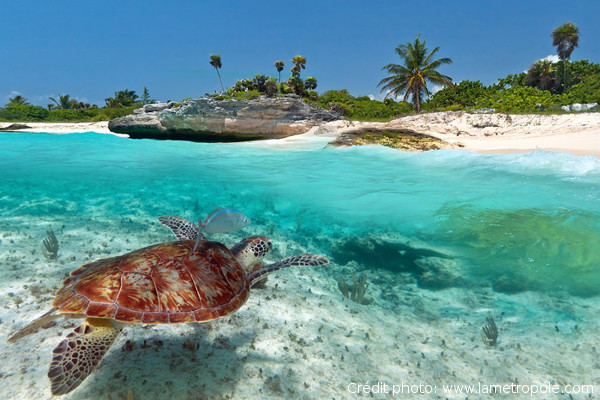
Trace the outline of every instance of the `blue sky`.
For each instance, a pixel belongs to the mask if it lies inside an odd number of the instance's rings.
[[[553,28],[570,21],[580,26],[580,45],[571,56],[573,60],[586,59],[600,63],[600,2],[596,0],[572,2],[552,0],[397,1],[262,1],[258,0],[184,1],[104,1],[58,0],[54,1],[0,0],[2,19],[0,23],[0,105],[4,104],[9,96],[21,94],[33,103],[46,106],[49,97],[67,93],[75,98],[100,105],[116,90],[127,88],[141,93],[146,85],[152,97],[161,100],[180,100],[187,97],[196,97],[219,90],[218,76],[208,62],[210,53],[221,53],[223,65],[221,72],[226,86],[230,86],[239,78],[250,78],[259,73],[277,76],[272,62],[281,59],[287,61],[282,77],[289,76],[290,59],[298,53],[307,57],[307,67],[302,76],[315,76],[318,80],[318,91],[346,88],[354,95],[379,95],[378,83],[385,75],[382,66],[399,60],[393,49],[398,45],[413,40],[419,32],[430,49],[440,45],[439,57],[451,57],[454,63],[440,70],[457,81],[470,79],[489,84],[506,75],[523,71],[534,61],[555,53],[550,36]]]

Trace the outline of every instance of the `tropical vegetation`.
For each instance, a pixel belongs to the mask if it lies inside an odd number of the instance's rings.
[[[525,73],[511,74],[498,80],[496,84],[487,86],[478,81],[463,81],[453,86],[445,88],[434,94],[423,107],[427,110],[471,110],[487,108],[502,112],[560,112],[562,106],[578,103],[600,103],[600,64],[592,63],[587,60],[582,60],[573,62],[569,60],[574,48],[578,46],[579,38],[579,28],[570,22],[557,27],[552,33],[553,45],[557,47],[558,63],[548,59],[536,60]]]
[[[297,54],[290,61],[290,76],[286,79],[281,76],[286,64],[285,60],[278,60],[273,63],[278,76],[256,74],[250,78],[238,79],[232,87],[225,88],[219,71],[222,67],[221,55],[210,54],[210,64],[217,72],[222,91],[208,96],[218,99],[250,100],[263,96],[271,97],[295,95],[314,105],[335,111],[351,120],[386,120],[416,111],[474,110],[491,109],[500,112],[520,113],[527,112],[561,112],[561,106],[577,103],[600,103],[600,65],[586,60],[570,61],[571,54],[579,44],[579,28],[570,22],[555,28],[552,33],[552,44],[557,48],[558,62],[551,57],[533,62],[525,72],[510,74],[491,85],[486,85],[479,81],[466,80],[453,84],[451,78],[440,72],[441,67],[452,62],[450,58],[436,58],[439,47],[428,50],[425,41],[418,36],[411,42],[399,45],[395,51],[402,61],[398,64],[390,63],[381,68],[389,74],[378,83],[384,96],[383,102],[376,100],[371,96],[353,96],[346,90],[329,90],[320,94],[316,91],[319,83],[315,76],[300,76],[307,68],[307,58]],[[106,97],[104,106],[100,107],[77,100],[66,94],[49,97],[50,102],[46,108],[32,105],[21,95],[14,95],[0,111],[0,121],[91,121],[108,120],[129,114],[135,109],[152,102],[148,89],[144,87],[141,96],[129,89],[115,91],[112,97]],[[431,84],[441,85],[442,89],[432,95]]]
[[[4,107],[0,107],[0,121],[24,121],[28,122],[45,121],[64,121],[81,122],[109,120],[131,114],[133,110],[153,101],[150,97],[148,89],[144,86],[144,93],[141,98],[132,90],[127,89],[114,92],[114,96],[106,98],[104,107],[99,107],[94,104],[84,103],[73,98],[68,94],[60,94],[54,97],[48,97],[51,102],[46,108],[29,104],[28,100],[21,95],[10,98],[8,103]]]
[[[386,93],[385,98],[392,96],[397,97],[404,94],[403,100],[406,101],[410,98],[415,107],[417,112],[420,112],[422,102],[429,96],[430,92],[427,87],[428,82],[445,86],[452,86],[452,79],[448,76],[442,74],[437,70],[441,65],[453,63],[450,58],[445,58],[433,59],[440,47],[435,47],[432,51],[428,52],[425,41],[421,41],[418,34],[413,42],[400,45],[394,49],[402,61],[402,64],[397,64],[391,63],[381,68],[391,75],[381,80],[378,86],[383,85],[381,91]]]

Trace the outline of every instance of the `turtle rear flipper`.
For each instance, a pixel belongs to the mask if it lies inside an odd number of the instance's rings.
[[[68,335],[53,351],[53,356],[48,373],[51,384],[51,391],[53,395],[63,395],[70,392],[82,383],[89,374],[93,371],[112,344],[120,331],[115,327],[111,321],[106,319],[88,318]]]
[[[37,318],[21,329],[13,334],[7,341],[12,343],[16,341],[21,338],[36,332],[43,326],[55,319],[59,318],[64,316],[64,314],[58,314],[56,308],[53,308],[41,316]]]
[[[264,277],[264,276],[283,268],[294,266],[317,266],[329,264],[329,260],[323,256],[312,254],[302,254],[285,258],[273,264],[268,265],[260,269],[249,274],[248,277],[251,283]]]
[[[186,240],[206,240],[203,234],[201,233],[199,228],[192,222],[186,219],[180,217],[174,216],[162,216],[158,218],[160,223],[170,228],[177,238],[177,239],[181,241]]]

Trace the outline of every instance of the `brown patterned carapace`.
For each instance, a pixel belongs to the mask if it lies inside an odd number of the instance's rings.
[[[72,272],[64,282],[53,304],[60,312],[67,313],[84,314],[89,317],[108,318],[131,323],[173,323],[202,322],[226,316],[238,310],[247,300],[249,293],[249,281],[240,263],[225,246],[217,242],[201,241],[194,252],[195,240],[186,240],[153,245],[121,256],[96,261],[85,265]]]

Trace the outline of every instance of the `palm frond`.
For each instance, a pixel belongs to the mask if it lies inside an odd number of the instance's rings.
[[[381,69],[390,75],[379,82],[378,86],[382,86],[381,92],[387,91],[386,97],[393,95],[397,97],[403,93],[405,102],[410,98],[419,112],[421,101],[427,98],[430,93],[427,87],[427,82],[446,85],[451,85],[452,81],[450,77],[441,74],[437,70],[442,64],[449,64],[453,61],[448,58],[442,58],[435,60],[432,59],[438,51],[439,47],[434,48],[430,53],[426,48],[425,41],[421,41],[418,34],[414,41],[396,46],[395,51],[401,59],[401,64],[389,63]]]

